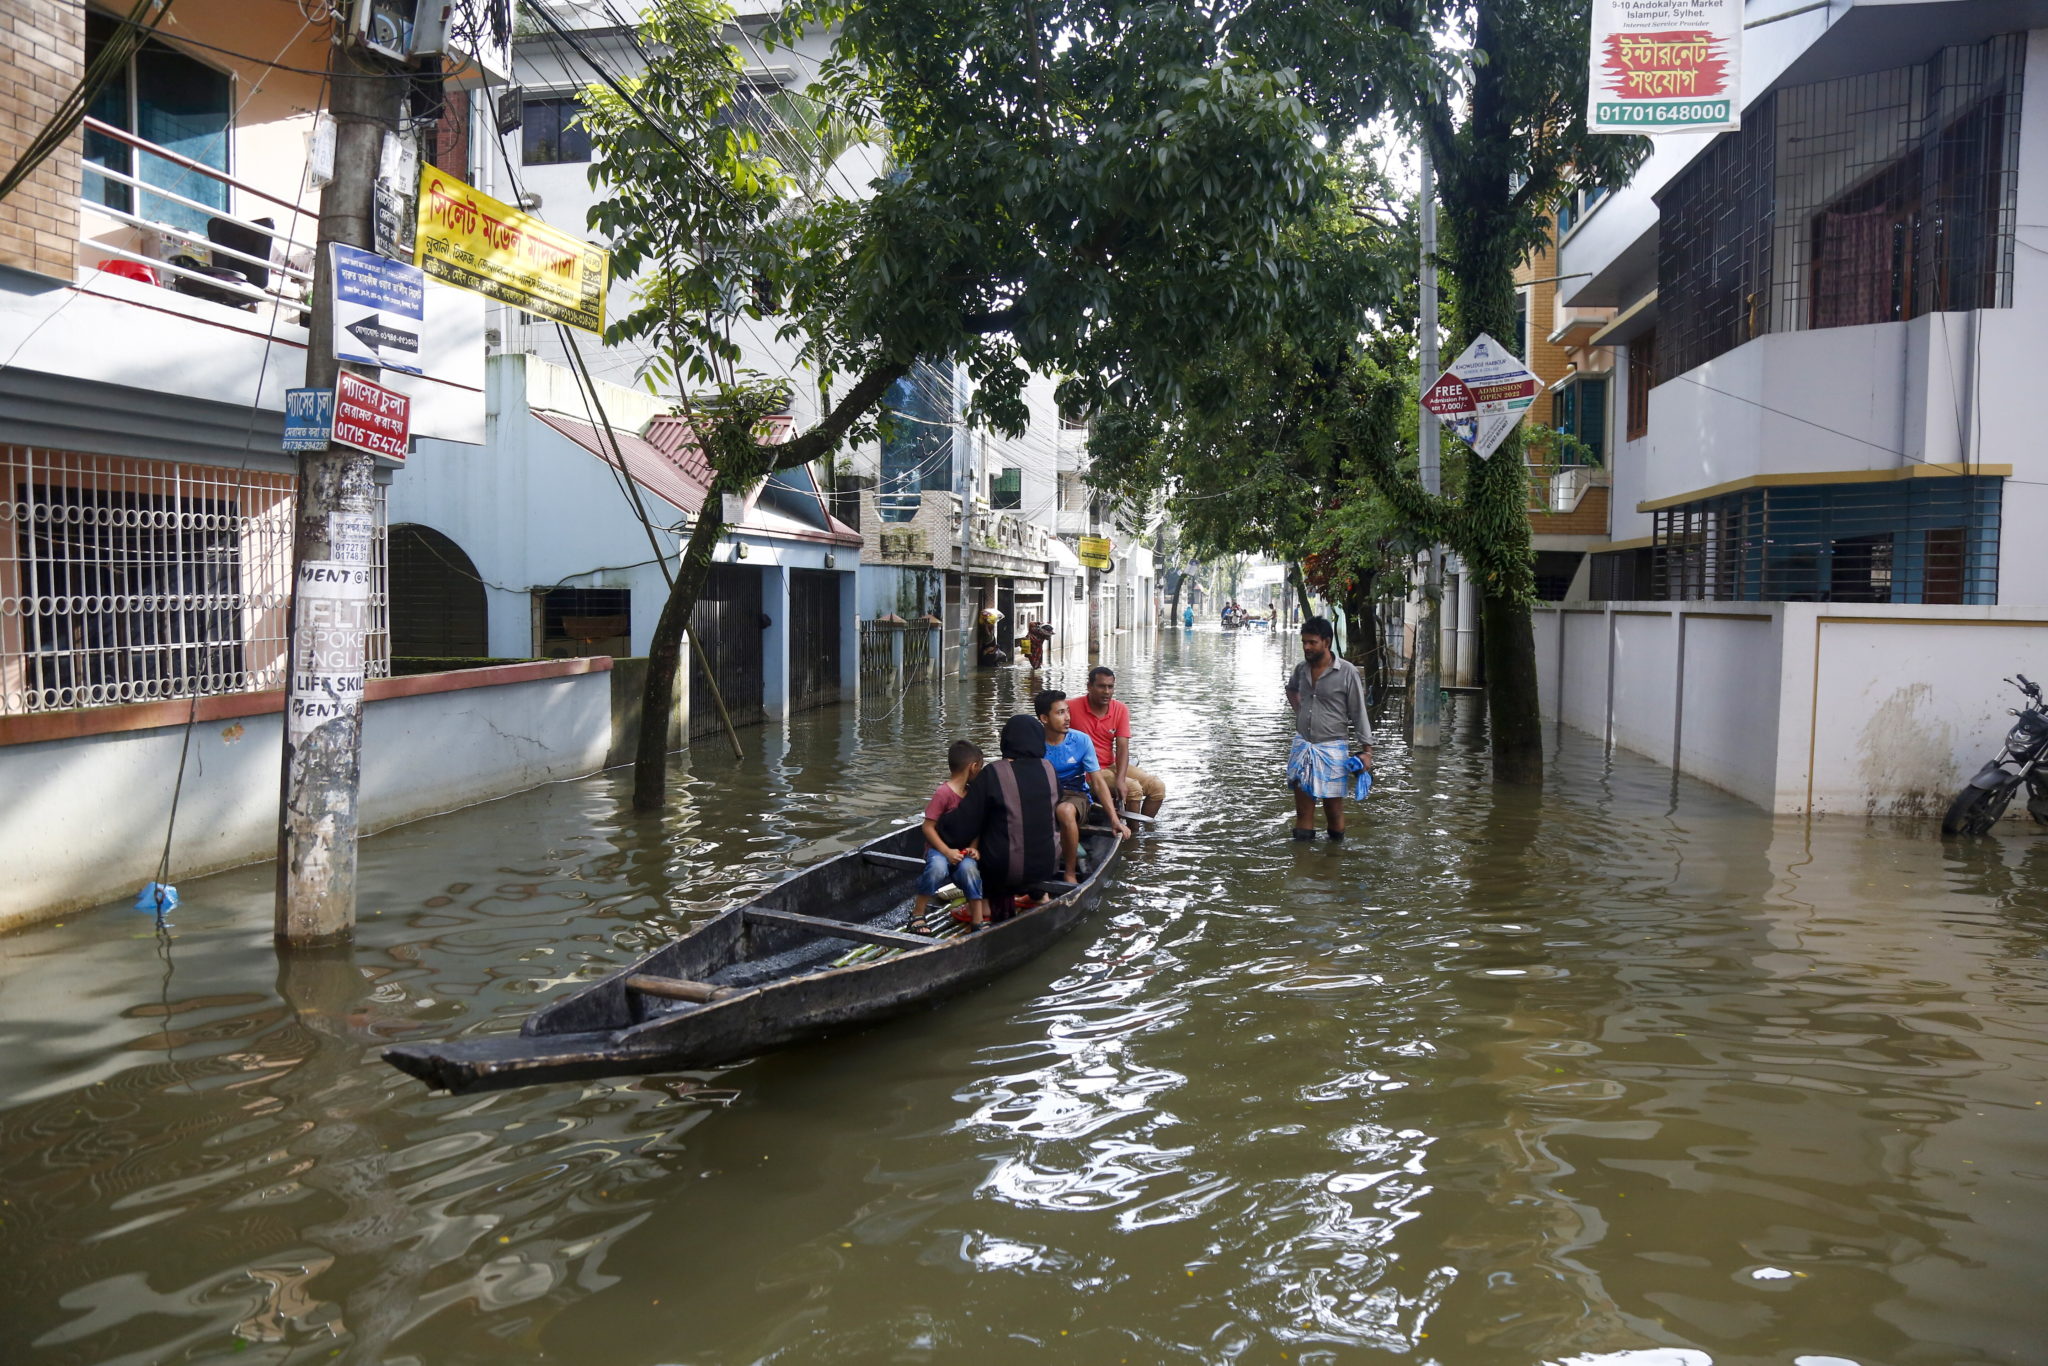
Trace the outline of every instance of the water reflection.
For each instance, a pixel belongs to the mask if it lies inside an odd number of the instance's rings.
[[[1117,660],[1147,765],[1172,785],[1167,831],[1133,850],[1100,915],[1065,944],[975,996],[892,1025],[719,1072],[436,1098],[374,1059],[391,1040],[509,1030],[538,1003],[918,809],[955,734],[988,735],[1038,681],[1018,672],[884,698],[754,735],[747,757],[691,755],[667,817],[633,818],[615,774],[404,827],[367,845],[364,925],[353,953],[276,961],[268,942],[268,874],[253,869],[191,884],[166,966],[147,920],[115,907],[0,941],[0,1322],[7,1362],[700,1363],[1022,1359],[1052,1345],[1085,1362],[1350,1361],[1668,1366],[2030,1360],[2044,1334],[2030,1267],[2048,1188],[2038,1137],[2048,1090],[2048,840],[2026,829],[1946,847],[1921,828],[1788,824],[1566,732],[1545,794],[1493,792],[1477,744],[1484,721],[1461,702],[1446,750],[1412,757],[1386,742],[1381,787],[1347,846],[1285,840],[1283,641],[1196,631],[1126,648]],[[1069,665],[1045,679],[1078,692],[1085,670]]]

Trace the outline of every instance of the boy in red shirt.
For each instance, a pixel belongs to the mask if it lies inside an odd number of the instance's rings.
[[[960,849],[950,848],[938,832],[938,821],[960,804],[969,784],[983,767],[984,753],[969,741],[959,740],[948,751],[949,778],[936,789],[924,812],[923,831],[928,847],[925,868],[917,881],[914,908],[907,929],[912,934],[930,934],[924,915],[933,896],[949,880],[964,894],[971,924],[978,930],[988,924],[989,908],[981,881],[977,860],[980,852],[972,846]]]
[[[1110,787],[1127,809],[1138,809],[1147,817],[1156,815],[1166,791],[1162,781],[1130,763],[1131,724],[1127,706],[1114,698],[1115,672],[1107,666],[1097,666],[1090,673],[1085,702],[1071,709],[1069,726],[1088,735],[1095,745],[1098,763],[1105,773]]]

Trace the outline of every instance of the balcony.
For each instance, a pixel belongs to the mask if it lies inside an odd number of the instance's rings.
[[[311,267],[319,220],[310,210],[89,116],[83,121],[89,146],[99,158],[85,163],[80,203],[81,271],[124,278],[224,307],[255,313],[265,332],[274,332],[280,323],[302,329],[313,286]],[[144,166],[169,169],[162,179],[150,182],[132,172]],[[229,203],[244,206],[241,215],[227,211]]]
[[[1609,531],[1609,502],[1610,472],[1602,466],[1531,463],[1527,467],[1529,479],[1528,510],[1532,536],[1605,537]]]

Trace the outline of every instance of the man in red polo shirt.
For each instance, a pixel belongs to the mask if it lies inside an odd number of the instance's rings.
[[[1095,745],[1098,760],[1111,788],[1128,809],[1137,810],[1148,817],[1156,815],[1166,793],[1162,781],[1130,763],[1131,726],[1127,706],[1114,698],[1115,672],[1107,666],[1097,666],[1090,673],[1085,702],[1071,709],[1069,726],[1088,735]]]

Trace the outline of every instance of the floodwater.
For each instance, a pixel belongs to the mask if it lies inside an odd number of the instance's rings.
[[[1727,796],[1566,733],[1542,795],[1492,792],[1469,717],[1435,757],[1382,742],[1382,782],[1345,846],[1288,841],[1281,687],[1289,640],[1207,631],[1120,646],[1143,762],[1173,784],[1165,824],[1131,851],[1097,916],[1039,960],[973,996],[880,1027],[715,1072],[439,1097],[376,1060],[388,1042],[511,1029],[532,1006],[918,809],[955,734],[988,737],[1027,687],[1022,674],[920,687],[749,734],[745,761],[705,744],[679,774],[683,802],[661,823],[627,817],[623,774],[571,783],[402,828],[364,846],[364,919],[353,954],[278,962],[270,943],[267,868],[190,881],[167,945],[145,917],[116,906],[0,940],[0,1360],[12,1366],[167,1362],[672,1364],[1027,1361],[1051,1347],[1072,1363],[1438,1362],[1445,1366],[1944,1366],[2048,1360],[2039,1257],[2048,1204],[2048,837],[2009,823],[1995,839],[1944,847],[1926,828],[1777,822]]]

